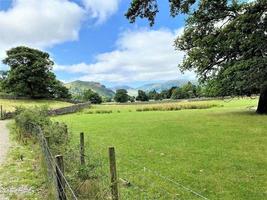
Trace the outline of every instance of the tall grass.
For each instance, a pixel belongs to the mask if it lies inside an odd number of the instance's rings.
[[[156,111],[175,111],[189,109],[207,109],[215,107],[223,107],[223,105],[215,104],[185,104],[183,105],[165,105],[149,107],[139,108],[136,109],[137,112]]]

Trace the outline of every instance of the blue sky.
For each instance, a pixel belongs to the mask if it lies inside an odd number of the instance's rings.
[[[130,24],[124,16],[124,14],[130,4],[130,0],[12,0],[0,0],[0,24],[1,28],[0,37],[0,58],[2,59],[5,55],[5,50],[18,45],[25,45],[40,49],[49,52],[52,58],[55,62],[54,71],[59,79],[65,82],[76,80],[93,81],[100,82],[108,86],[121,85],[126,85],[137,86],[146,83],[157,82],[175,79],[192,79],[194,76],[192,72],[188,72],[183,75],[180,73],[177,66],[182,60],[184,53],[174,50],[173,42],[177,35],[181,34],[184,26],[184,16],[180,16],[173,18],[169,16],[168,0],[159,1],[160,12],[158,16],[154,27],[150,28],[146,20],[139,20],[134,24]],[[6,68],[6,66],[1,65],[2,70]]]

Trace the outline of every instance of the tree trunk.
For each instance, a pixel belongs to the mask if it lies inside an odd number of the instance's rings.
[[[259,100],[258,104],[257,113],[260,114],[267,114],[267,86],[265,83],[265,85],[262,89],[261,91]]]

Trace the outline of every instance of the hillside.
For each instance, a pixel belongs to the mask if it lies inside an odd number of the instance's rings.
[[[90,89],[96,92],[100,95],[104,97],[108,97],[110,98],[114,97],[115,93],[112,90],[107,88],[103,85],[97,82],[78,81],[77,81],[73,81],[75,82],[71,82],[64,85],[70,90],[71,94],[79,94],[85,90]]]
[[[160,83],[153,83],[144,85],[137,88],[135,89],[138,90],[142,90],[147,92],[150,91],[156,90],[157,92],[161,92],[163,90],[170,89],[172,87],[177,87],[181,86],[185,84],[189,81],[191,80],[171,80],[166,82]],[[190,81],[194,83],[197,81],[192,80],[194,81]]]

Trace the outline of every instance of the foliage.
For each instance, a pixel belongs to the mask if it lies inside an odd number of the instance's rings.
[[[15,110],[17,114],[15,118],[15,131],[17,135],[19,140],[23,141],[27,141],[27,139],[36,140],[36,134],[40,134],[37,126],[39,126],[43,132],[44,136],[49,138],[49,143],[51,148],[55,154],[59,154],[60,152],[68,147],[69,137],[67,126],[63,123],[54,122],[49,118],[48,113],[48,108],[45,106],[41,107],[27,108],[20,107]]]
[[[163,90],[160,94],[163,99],[170,99],[174,91],[177,87],[173,87],[168,90]]]
[[[184,85],[181,87],[177,88],[174,90],[173,91],[171,98],[174,99],[183,99],[196,98],[201,96],[201,87],[195,85],[190,82],[188,82],[188,83]]]
[[[40,51],[36,49],[21,46],[19,47],[13,48],[7,51],[7,57],[2,62],[10,67],[10,69],[4,79],[3,78],[2,85],[3,89],[8,92],[14,93],[19,96],[28,96],[32,98],[61,98],[70,97],[67,89],[57,80],[55,75],[52,71],[53,62],[50,58],[49,54],[45,52]]]
[[[138,90],[138,96],[136,98],[137,101],[149,101],[149,97],[148,96],[144,91],[140,90]]]
[[[152,100],[161,100],[163,95],[162,95],[155,90],[148,92],[148,94],[147,94],[149,99]]]
[[[220,90],[221,95],[245,95],[249,96],[253,94],[261,93],[261,97],[259,103],[257,113],[267,113],[267,94],[262,92],[267,92],[266,85],[267,69],[266,65],[267,61],[267,37],[266,33],[267,29],[267,0],[257,0],[245,3],[242,1],[213,0],[207,1],[185,0],[182,1],[170,0],[171,15],[175,16],[180,13],[184,13],[188,14],[186,25],[183,35],[174,42],[177,49],[187,53],[183,62],[179,67],[183,70],[194,70],[203,82],[211,80],[217,82],[216,85]],[[126,15],[130,22],[134,22],[137,17],[146,18],[150,21],[152,26],[158,9],[156,0],[133,0],[131,6]]]
[[[86,90],[85,90],[82,95],[82,99],[85,101],[89,101],[93,104],[98,104],[102,103],[102,98],[99,94],[95,92],[90,89]]]
[[[58,99],[71,99],[72,96],[67,88],[65,87],[63,83],[55,79],[51,82],[51,90],[50,92],[54,95],[51,97]]]
[[[120,89],[116,90],[116,93],[114,99],[116,102],[123,103],[128,102],[129,98],[127,90],[123,89]]]

